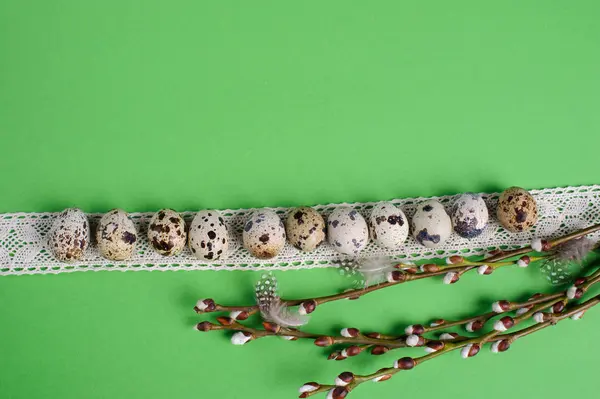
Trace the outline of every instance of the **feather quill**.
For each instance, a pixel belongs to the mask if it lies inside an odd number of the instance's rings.
[[[309,316],[299,314],[297,311],[292,311],[280,298],[278,291],[277,281],[272,273],[262,275],[260,280],[256,284],[256,299],[263,319],[276,324],[282,327],[300,327],[308,322]]]

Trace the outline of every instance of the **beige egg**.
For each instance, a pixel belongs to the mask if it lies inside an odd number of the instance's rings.
[[[120,261],[129,259],[132,255],[137,241],[137,232],[133,222],[125,211],[120,209],[114,209],[102,216],[96,230],[96,239],[101,255],[107,259]]]
[[[187,239],[185,222],[176,211],[169,209],[163,209],[153,215],[149,223],[148,230],[148,239],[154,250],[160,254],[167,256],[171,256],[179,254],[185,246]]]
[[[536,202],[529,192],[519,187],[510,187],[503,192],[499,198],[497,212],[497,217],[502,226],[510,232],[521,232],[529,230],[534,226],[538,219],[538,211]]]
[[[324,241],[326,229],[324,219],[315,209],[308,207],[300,207],[290,211],[286,219],[285,226],[288,240],[293,246],[302,251],[307,252],[313,251]]]
[[[48,235],[50,249],[54,255],[59,261],[66,262],[73,262],[82,259],[90,241],[90,229],[87,217],[83,211],[77,208],[69,208],[61,212],[56,218],[52,225]]]
[[[218,211],[212,210],[204,210],[197,213],[190,226],[189,233],[189,247],[194,256],[199,259],[206,260],[216,260],[226,258],[229,245],[229,237],[227,228],[224,220]]]
[[[278,255],[285,246],[286,238],[285,229],[283,223],[279,217],[274,211],[267,209],[261,209],[252,213],[245,224],[242,236],[244,247],[254,256],[260,259],[269,259]]]

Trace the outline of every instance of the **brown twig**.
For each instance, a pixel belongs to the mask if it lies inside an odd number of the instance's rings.
[[[369,381],[385,381],[401,370],[407,370],[443,354],[460,349],[464,358],[475,356],[484,344],[494,341],[491,349],[501,352],[507,350],[514,341],[525,336],[557,323],[566,318],[581,314],[588,309],[600,303],[600,295],[593,298],[579,305],[575,305],[565,312],[565,304],[571,300],[580,299],[589,288],[600,281],[600,268],[587,277],[577,279],[574,285],[560,293],[549,295],[536,295],[528,301],[521,303],[502,301],[495,302],[493,306],[496,311],[472,318],[450,323],[440,323],[446,327],[460,325],[467,321],[477,320],[482,317],[487,320],[496,315],[519,309],[526,309],[515,317],[504,316],[495,323],[494,330],[476,337],[463,339],[456,341],[428,341],[429,354],[420,357],[412,358],[407,357],[397,360],[393,367],[381,369],[374,373],[366,375],[355,375],[350,372],[345,372],[339,375],[335,385],[323,385],[313,382],[305,384],[301,390],[300,398],[305,398],[321,392],[330,392],[333,399],[339,399],[343,398],[360,384]],[[511,333],[501,334],[504,330],[510,329],[533,316],[537,324]],[[418,325],[410,326],[422,334],[427,331],[418,329]],[[552,313],[544,313],[543,310],[550,307]]]
[[[500,262],[504,260],[527,254],[533,251],[531,245],[525,247],[508,251],[502,251],[479,261],[471,261],[458,256],[447,257],[448,266],[440,266],[433,264],[429,264],[420,272],[414,272],[415,266],[401,263],[397,265],[399,270],[393,271],[386,282],[363,288],[355,289],[336,294],[314,298],[282,300],[288,306],[301,306],[301,311],[308,314],[314,311],[317,306],[330,302],[345,299],[357,299],[369,293],[408,282],[443,275],[450,277],[448,283],[456,283],[464,273],[481,266],[486,266],[491,268],[484,274],[488,274],[498,268],[518,264],[520,260],[528,263],[547,258],[548,254],[537,257],[522,257],[513,261]],[[198,302],[194,309],[198,314],[218,312],[232,312],[231,316],[238,320],[244,320],[259,311],[258,305],[240,306],[226,306],[215,303],[213,299],[203,299]],[[600,223],[581,230],[550,241],[541,241],[541,250],[547,252],[566,242],[600,230]]]

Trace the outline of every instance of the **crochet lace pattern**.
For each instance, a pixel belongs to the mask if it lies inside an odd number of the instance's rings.
[[[133,257],[126,262],[111,262],[101,257],[93,239],[95,228],[101,214],[88,214],[92,231],[92,243],[81,261],[69,264],[57,262],[49,249],[47,241],[48,232],[57,213],[22,213],[0,214],[0,275],[51,274],[79,271],[117,270],[121,271],[160,270],[285,270],[330,267],[349,257],[337,253],[326,241],[312,253],[304,253],[288,244],[276,258],[262,261],[253,257],[242,246],[242,228],[247,217],[254,209],[228,210],[220,211],[227,225],[230,237],[230,250],[226,259],[208,263],[193,256],[187,247],[177,256],[165,257],[155,252],[146,240],[147,225],[153,213],[135,213],[129,214],[138,229],[138,242]],[[600,222],[600,185],[544,189],[529,191],[537,201],[540,219],[531,231],[520,233],[510,233],[500,226],[495,217],[495,212],[499,193],[481,194],[490,211],[490,223],[482,235],[469,240],[454,234],[438,248],[430,249],[421,246],[410,236],[400,250],[383,249],[371,241],[360,255],[361,258],[388,256],[404,262],[459,254],[464,256],[479,255],[497,248],[510,249],[528,245],[533,238],[555,238]],[[374,203],[345,203],[313,206],[326,218],[337,206],[350,206],[367,218]],[[410,221],[418,203],[430,198],[417,198],[397,199],[390,201],[402,209]],[[449,210],[459,195],[435,197]],[[271,208],[284,219],[290,208]],[[181,213],[188,225],[196,212]],[[590,237],[600,239],[600,233],[593,233]]]

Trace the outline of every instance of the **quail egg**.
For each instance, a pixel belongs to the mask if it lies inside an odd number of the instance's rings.
[[[77,208],[69,208],[61,212],[54,221],[49,232],[49,245],[52,252],[59,261],[66,262],[73,262],[83,258],[85,250],[87,249],[90,239],[90,229],[87,217],[83,211]]]
[[[286,232],[289,242],[298,249],[305,252],[310,252],[314,250],[324,241],[326,229],[324,219],[315,209],[308,207],[300,207],[290,211],[285,221]]]
[[[229,244],[229,237],[227,228],[222,217],[217,211],[211,210],[205,210],[197,213],[190,225],[189,234],[189,247],[194,256],[200,259],[209,260],[218,260],[226,257]]]
[[[361,214],[357,211],[349,207],[341,207],[334,210],[329,216],[327,220],[328,232],[328,241],[336,251],[346,255],[357,255],[365,248],[368,243],[369,237],[367,223]]]
[[[409,227],[407,219],[403,211],[390,202],[382,202],[373,207],[369,220],[369,225],[371,237],[379,246],[391,249],[397,249],[402,246],[408,235]]]
[[[413,235],[417,242],[429,248],[434,248],[445,242],[450,236],[452,232],[452,223],[442,204],[436,200],[428,200],[418,205],[412,220]]]
[[[269,259],[278,255],[284,247],[286,239],[285,229],[283,223],[278,215],[274,211],[267,209],[261,209],[252,213],[246,222],[244,226],[242,237],[244,247],[254,256],[260,259]]]
[[[157,253],[167,256],[178,255],[185,246],[187,239],[185,222],[177,212],[171,209],[163,209],[153,215],[149,223],[148,232],[148,239],[151,245]]]
[[[480,235],[487,226],[489,219],[488,210],[486,204],[481,196],[477,194],[467,193],[459,197],[454,204],[451,212],[454,231],[463,238],[473,238]]]
[[[137,238],[137,232],[133,222],[125,211],[120,209],[114,209],[102,216],[98,224],[96,232],[96,239],[100,253],[107,259],[120,261],[129,259],[134,251]]]
[[[499,197],[497,212],[497,217],[502,226],[510,232],[521,232],[526,231],[533,227],[537,221],[538,217],[538,211],[536,201],[530,193],[523,189],[518,187],[512,187],[505,190]]]

